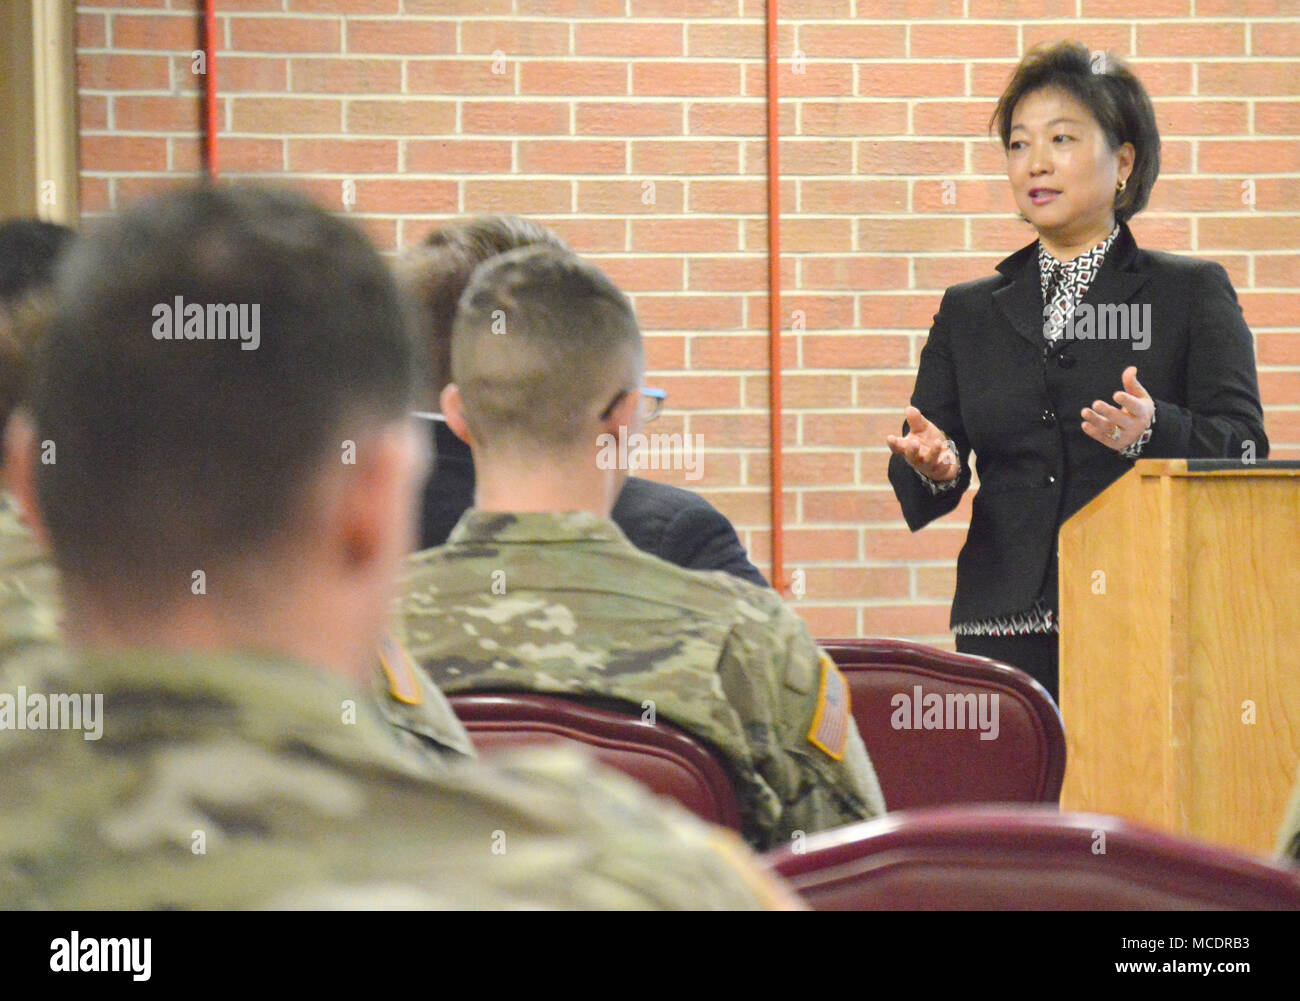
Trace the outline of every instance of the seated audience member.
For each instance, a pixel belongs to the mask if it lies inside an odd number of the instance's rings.
[[[435,402],[449,379],[452,325],[457,303],[475,267],[492,256],[531,245],[565,246],[558,236],[539,224],[517,216],[487,215],[439,228],[405,255],[398,270],[417,305],[421,332],[428,338],[432,374],[429,400]],[[681,488],[629,475],[615,503],[611,517],[635,547],[688,569],[722,570],[764,587],[768,583],[752,563],[727,517],[700,496]],[[473,459],[469,448],[448,430],[440,414],[426,413],[436,444],[436,472],[425,487],[421,549],[443,544],[459,518],[473,503],[475,480]]]
[[[27,695],[26,727],[0,726],[5,822],[0,827],[0,908],[459,907],[738,907],[790,903],[789,895],[735,840],[571,754],[550,752],[496,771],[471,761],[453,768],[413,750],[362,695],[391,614],[397,574],[414,538],[419,489],[428,464],[427,441],[409,417],[416,369],[407,314],[385,263],[353,226],[286,192],[206,188],[174,192],[130,210],[78,242],[61,273],[51,322],[38,352],[26,414],[11,419],[9,475],[39,539],[48,537],[63,587],[76,689],[63,689],[56,729],[54,688],[31,671],[17,679]]]
[[[526,690],[617,700],[638,713],[672,722],[712,745],[729,768],[740,800],[746,838],[758,848],[777,846],[798,830],[816,831],[884,813],[878,782],[849,710],[847,685],[794,612],[772,591],[721,573],[687,571],[636,549],[608,517],[627,473],[597,458],[610,439],[639,432],[645,355],[631,304],[598,269],[564,250],[548,246],[512,251],[483,263],[460,301],[453,334],[452,377],[440,400],[449,426],[472,447],[477,474],[476,505],[462,517],[445,546],[412,556],[402,604],[409,650],[444,691]]]
[[[28,371],[27,360],[31,341],[38,335],[45,314],[45,302],[58,259],[75,238],[76,232],[64,226],[36,219],[13,219],[0,223],[0,431],[23,396]],[[0,623],[0,660],[33,643],[55,642],[57,635],[57,578],[49,561],[24,524],[8,490],[0,487],[0,592],[14,593],[30,600],[10,605],[10,619]]]
[[[0,222],[0,308],[12,309],[29,296],[42,294],[53,283],[56,266],[60,256],[76,237],[75,231],[63,225],[33,218],[13,218]]]
[[[56,262],[76,235],[71,229],[46,222],[23,219],[0,224],[0,430],[25,396],[30,360],[47,319],[49,291],[54,279]],[[49,670],[61,664],[59,627],[62,617],[57,574],[44,548],[33,538],[7,491],[0,489],[0,592],[9,596],[0,623],[0,671],[17,658],[38,657]],[[411,662],[399,645],[385,639],[374,674],[374,690],[381,709],[392,723],[417,736],[422,747],[453,759],[476,756],[471,739],[443,696]]]

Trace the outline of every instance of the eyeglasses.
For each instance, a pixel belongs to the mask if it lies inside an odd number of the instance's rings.
[[[652,421],[661,414],[667,394],[663,389],[641,386],[639,390],[641,395],[641,410],[640,417],[643,422]],[[608,419],[617,405],[633,390],[625,389],[618,392],[598,418],[603,421]]]
[[[644,386],[640,388],[641,396],[641,414],[642,420],[648,422],[653,420],[661,414],[667,395],[666,390]]]

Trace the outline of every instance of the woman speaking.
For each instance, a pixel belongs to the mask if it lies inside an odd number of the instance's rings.
[[[968,534],[959,558],[951,622],[959,651],[991,657],[1025,670],[1057,697],[1057,536],[1060,525],[1143,457],[1266,458],[1268,453],[1254,363],[1253,341],[1224,268],[1212,262],[1139,249],[1126,223],[1146,205],[1159,171],[1159,138],[1151,103],[1141,83],[1119,60],[1070,42],[1027,53],[996,106],[992,121],[1005,151],[1008,180],[1020,213],[1036,230],[1038,239],[1001,262],[994,275],[947,289],[924,348],[901,436],[890,435],[889,478],[912,531],[953,510],[970,482],[972,451],[980,477]]]

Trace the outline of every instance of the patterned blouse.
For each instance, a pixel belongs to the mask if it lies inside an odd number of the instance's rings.
[[[1118,223],[1102,243],[1070,261],[1062,262],[1053,257],[1039,240],[1039,264],[1041,288],[1044,304],[1051,304],[1044,330],[1044,337],[1053,342],[1060,339],[1076,308],[1088,291],[1119,231]],[[972,622],[958,623],[952,629],[956,635],[1006,636],[1059,632],[1059,624],[1055,613],[1039,599],[1029,610]],[[956,487],[957,477],[943,483],[936,483],[921,475],[933,493],[937,494]],[[1138,458],[1143,438],[1120,453],[1130,458]]]

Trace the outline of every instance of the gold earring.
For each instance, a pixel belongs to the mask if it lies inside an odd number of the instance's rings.
[[[1125,190],[1126,186],[1126,179],[1119,179],[1117,183],[1116,189],[1117,193],[1121,193]]]

